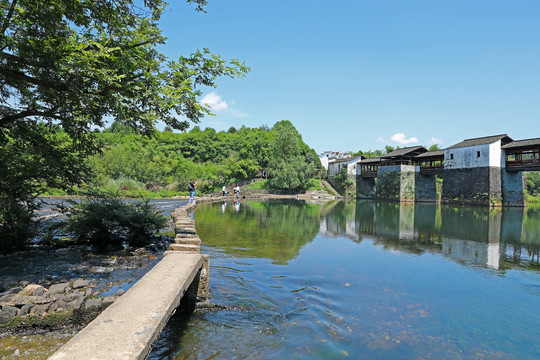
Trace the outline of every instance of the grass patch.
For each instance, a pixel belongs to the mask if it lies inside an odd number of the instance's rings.
[[[250,185],[246,187],[247,189],[264,190],[269,190],[271,189],[269,180],[260,180],[262,181],[257,181],[250,184]],[[315,179],[311,178],[313,179],[309,179],[307,186],[305,190],[320,190],[319,180]]]
[[[254,189],[258,190],[262,189],[266,190],[270,189],[269,180],[264,180],[260,181],[257,181],[252,183],[248,186],[245,188],[250,189]]]
[[[534,196],[529,194],[525,194],[525,199],[527,204],[540,204],[540,196]]]

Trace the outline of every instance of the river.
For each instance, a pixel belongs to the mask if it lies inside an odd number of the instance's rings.
[[[198,206],[195,217],[204,252],[211,255],[211,302],[229,307],[221,310],[176,315],[168,324],[155,346],[149,359],[477,359],[540,359],[540,278],[538,258],[540,246],[540,208],[499,209],[365,202],[335,202],[324,206],[294,202],[247,202],[239,206],[216,204]]]
[[[405,204],[363,201],[351,202],[337,201],[322,205],[292,200],[282,201],[202,204],[197,206],[195,216],[197,231],[202,240],[202,252],[210,255],[210,279],[211,303],[221,307],[188,314],[178,312],[170,321],[155,344],[149,359],[496,359],[540,359],[540,263],[540,207],[493,209],[478,207],[453,207],[428,204]],[[59,333],[46,339],[49,353],[68,339],[71,334]]]

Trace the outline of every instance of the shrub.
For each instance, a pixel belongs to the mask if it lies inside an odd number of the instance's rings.
[[[35,232],[37,224],[33,218],[34,205],[27,206],[16,201],[9,202],[4,199],[2,207],[7,210],[4,214],[1,210],[0,212],[0,252],[7,252],[21,249],[25,247],[29,238],[36,234]]]
[[[152,206],[148,199],[138,200],[125,200],[113,195],[92,195],[82,202],[62,210],[67,214],[67,219],[64,224],[64,229],[80,242],[87,243],[101,250],[120,247],[125,243],[131,246],[143,246],[151,241],[153,233],[164,227],[168,219]]]

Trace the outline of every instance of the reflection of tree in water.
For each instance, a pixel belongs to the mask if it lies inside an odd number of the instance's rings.
[[[286,263],[295,257],[302,246],[313,240],[319,230],[319,217],[320,205],[314,205],[292,200],[294,201],[243,202],[238,213],[234,212],[231,206],[227,206],[223,214],[222,209],[222,204],[204,204],[198,206],[195,215],[198,233],[203,243],[225,249],[236,256],[265,257],[273,260],[278,263]]]
[[[540,270],[540,264],[539,260],[540,252],[540,207],[536,206],[529,206],[525,208],[504,209],[502,213],[503,219],[501,233],[502,231],[501,242],[503,246],[502,252],[504,255],[505,267],[522,266],[533,269]]]

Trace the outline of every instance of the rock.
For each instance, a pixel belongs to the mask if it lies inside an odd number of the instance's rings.
[[[49,302],[49,300],[43,297],[42,297],[14,295],[8,300],[2,302],[2,306],[10,306],[19,307],[23,306],[27,304],[44,304]]]
[[[0,299],[2,296],[16,294],[22,290],[22,288],[20,287],[14,287],[12,288],[7,290],[2,293],[0,293]]]
[[[134,256],[140,256],[147,255],[149,254],[147,249],[145,248],[139,248],[135,250],[131,253]]]
[[[64,299],[66,302],[70,302],[76,300],[82,299],[85,297],[85,293],[84,292],[79,290],[80,291],[75,291],[66,295],[64,298]]]
[[[32,307],[30,311],[30,315],[41,317],[45,315],[47,312],[49,308],[50,304],[45,304],[41,305],[36,305]]]
[[[29,314],[31,310],[34,305],[29,303],[22,306],[19,310],[17,316],[23,316]]]
[[[108,296],[104,298],[101,304],[102,308],[106,308],[107,307],[116,301],[117,298],[114,296]]]
[[[90,299],[85,302],[84,307],[85,310],[89,310],[99,308],[101,305],[101,299]]]
[[[62,312],[66,310],[67,310],[67,303],[63,300],[58,300],[51,304],[51,305],[48,310],[48,312],[52,313],[53,312]]]
[[[78,279],[76,280],[75,280],[72,287],[74,288],[72,289],[76,289],[89,286],[90,284],[90,282],[88,280]]]
[[[119,289],[115,294],[115,296],[119,297],[123,295],[125,292],[125,290],[121,289]]]
[[[42,296],[46,294],[47,293],[47,289],[46,289],[42,286],[41,286],[35,290],[32,294],[32,296]]]
[[[48,297],[53,301],[56,301],[64,298],[64,294],[55,294],[51,296]]]
[[[84,302],[82,299],[77,299],[79,300],[74,300],[66,304],[67,310],[71,310],[70,309],[75,311],[81,309],[82,306]]]
[[[28,281],[21,281],[19,282],[20,286],[24,288],[30,284],[30,282]]]
[[[3,325],[8,323],[17,315],[19,310],[15,307],[9,306],[3,306],[1,311],[0,312],[0,325]]]
[[[64,282],[64,283],[55,284],[50,287],[49,290],[49,294],[52,295],[57,294],[61,294],[65,293],[66,289],[68,288],[70,284],[68,282]]]
[[[91,295],[93,290],[90,288],[89,288],[85,290],[85,297],[87,297]]]
[[[31,296],[37,290],[41,288],[44,289],[44,287],[40,285],[36,284],[28,284],[30,285],[26,285],[26,287],[19,292],[18,291],[18,295],[25,296]]]
[[[0,295],[0,306],[5,303],[8,303],[17,295],[13,294],[7,294],[5,295]]]

